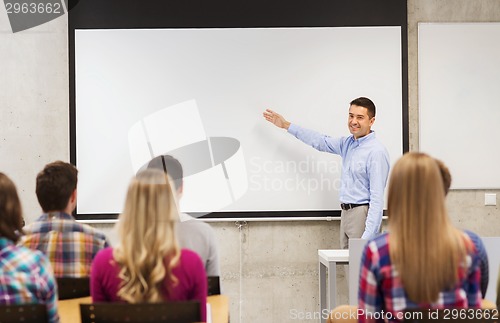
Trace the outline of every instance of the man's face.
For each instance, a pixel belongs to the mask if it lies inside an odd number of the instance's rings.
[[[351,134],[357,139],[365,136],[370,133],[371,126],[372,126],[376,118],[374,117],[370,119],[368,115],[368,110],[367,108],[355,105],[351,105],[349,109],[348,123],[348,127]]]

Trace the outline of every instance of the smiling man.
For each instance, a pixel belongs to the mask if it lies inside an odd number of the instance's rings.
[[[333,138],[288,122],[283,116],[269,109],[263,113],[265,119],[278,127],[285,129],[291,134],[308,145],[320,151],[336,154],[342,157],[343,164],[340,194],[341,209],[340,244],[342,249],[348,249],[349,238],[358,238],[369,239],[377,235],[381,225],[384,201],[384,193],[390,166],[388,153],[386,149],[376,137],[371,128],[375,121],[376,108],[373,102],[368,98],[360,97],[350,103],[347,125],[351,135],[346,137]]]

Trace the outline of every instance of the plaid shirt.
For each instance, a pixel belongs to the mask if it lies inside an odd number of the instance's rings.
[[[399,322],[398,317],[402,317],[402,312],[408,309],[468,308],[479,308],[481,302],[480,279],[480,259],[476,251],[467,255],[465,266],[459,266],[459,281],[453,289],[440,292],[437,301],[431,304],[416,304],[409,299],[405,291],[399,276],[390,258],[389,251],[389,234],[385,233],[368,242],[364,250],[361,262],[361,271],[359,285],[359,314],[364,313],[358,317],[359,322],[365,322],[369,321],[384,322],[384,317],[389,322]],[[384,313],[383,318],[380,314]],[[365,313],[373,313],[370,315]]]
[[[62,212],[56,212],[48,214],[43,214],[33,223],[24,228],[25,235],[20,240],[19,244],[32,249],[36,249],[41,251],[48,256],[56,277],[83,277],[90,276],[90,271],[92,260],[99,250],[109,246],[109,244],[104,234],[87,225],[76,222],[72,216]]]
[[[57,311],[57,288],[50,264],[46,256],[38,251],[34,251],[24,247],[17,246],[10,240],[0,236],[0,304],[4,305],[19,304],[46,303],[50,323],[60,322]]]
[[[471,239],[476,249],[478,256],[480,260],[481,282],[480,287],[481,285],[481,293],[483,298],[485,298],[487,289],[489,282],[489,263],[488,258],[485,247],[480,237],[476,234],[470,231],[466,230],[465,231]]]

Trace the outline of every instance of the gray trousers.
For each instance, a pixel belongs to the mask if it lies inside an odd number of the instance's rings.
[[[340,236],[340,245],[341,249],[348,249],[349,245],[349,238],[361,238],[362,234],[364,233],[366,220],[368,211],[368,205],[363,205],[347,210],[341,210]]]

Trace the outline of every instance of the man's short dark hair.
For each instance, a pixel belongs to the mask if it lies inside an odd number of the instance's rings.
[[[174,182],[175,189],[178,190],[182,188],[183,184],[183,171],[182,166],[179,161],[170,155],[161,155],[152,159],[147,165],[147,169],[158,169],[163,171],[171,177]]]
[[[36,192],[38,200],[44,212],[55,211],[60,211],[65,209],[73,192],[77,186],[77,180],[78,170],[71,164],[61,161],[57,161],[46,165],[42,171],[37,175],[36,184]]]
[[[376,116],[376,108],[373,102],[369,99],[365,97],[359,97],[350,102],[350,105],[354,105],[363,107],[367,109],[368,110],[367,113],[370,119]]]

